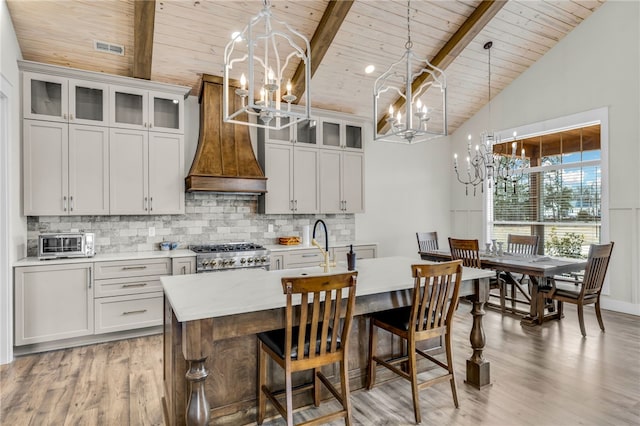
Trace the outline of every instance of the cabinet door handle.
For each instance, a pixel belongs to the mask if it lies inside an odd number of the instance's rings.
[[[297,200],[294,200],[294,211],[295,211],[299,210],[297,208]]]
[[[142,309],[140,310],[130,311],[126,311],[121,314],[123,315],[127,315],[143,313],[147,312],[147,309]]]
[[[148,209],[148,197],[144,197],[144,210],[147,211]]]
[[[67,119],[67,115],[65,112],[63,115],[63,119],[67,120],[65,119]]]
[[[290,200],[290,210],[293,211],[294,209],[293,205],[294,201],[292,200]]]
[[[74,120],[74,118],[73,114],[69,114],[69,118],[70,120]]]
[[[150,197],[149,208],[150,206],[149,210],[152,211],[153,209],[152,205],[153,201],[153,197]]]
[[[183,265],[182,268],[182,275],[186,275],[186,266]]]
[[[91,289],[92,287],[92,270],[91,266],[88,270],[88,288]]]
[[[126,266],[122,267],[122,270],[130,270],[141,269],[145,269],[148,267],[145,265],[139,265],[137,266]]]
[[[147,285],[147,283],[139,283],[135,284],[123,284],[122,287],[123,288],[139,287],[143,287]]]
[[[149,123],[149,128],[153,128],[153,123]]]
[[[277,259],[276,262],[276,269],[279,270],[281,269],[280,263],[281,263],[280,259]]]
[[[67,197],[65,196],[63,196],[63,211],[67,211]]]
[[[69,199],[69,203],[70,211],[73,211],[74,206],[73,201],[73,196],[70,196]]]
[[[145,121],[143,124],[143,127],[147,128],[147,124]]]

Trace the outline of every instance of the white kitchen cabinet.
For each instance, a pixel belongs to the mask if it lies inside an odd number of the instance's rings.
[[[271,254],[271,270],[282,269],[289,269],[319,266],[324,260],[323,256],[319,249],[315,247],[301,247],[303,248],[289,249],[281,251]],[[377,257],[377,246],[374,244],[360,244],[353,245],[353,249],[356,254],[356,259],[365,259]],[[332,247],[329,249],[331,261],[342,262],[347,262],[346,254],[349,250],[349,245]]]
[[[108,126],[108,85],[99,82],[82,80],[53,75],[25,72],[23,76],[23,118],[78,124]]]
[[[270,265],[269,270],[280,270],[284,268],[284,255],[280,254],[271,254],[270,257]]]
[[[325,149],[320,151],[320,177],[319,181],[320,195],[320,209],[322,213],[358,213],[364,211],[364,154],[350,151]]]
[[[96,262],[95,278],[96,296],[94,301],[95,307],[95,334],[105,333],[157,326],[162,324],[163,312],[163,290],[160,280],[161,276],[170,274],[171,268],[171,258],[159,258],[157,259],[147,259],[101,262]]]
[[[196,267],[196,260],[195,256],[191,257],[172,258],[172,275],[184,275],[191,274],[195,273]]]
[[[369,245],[354,245],[353,250],[356,254],[356,260],[363,259],[369,259],[377,257],[377,247],[374,243]],[[340,247],[333,247],[331,250],[332,255],[332,259],[334,259],[338,262],[347,261],[347,254],[350,250],[350,246],[342,246]],[[357,262],[356,265],[357,268]]]
[[[116,129],[112,128],[110,132],[110,151],[109,155],[110,173],[110,214],[180,214],[184,212],[184,135],[150,132],[142,130]]]
[[[15,268],[14,282],[15,286],[15,345],[19,346],[90,335],[94,333],[94,314],[93,263],[78,263],[76,264],[32,266]]]
[[[125,129],[150,130],[168,133],[184,134],[184,97],[180,95],[151,91],[139,88],[111,85],[110,90],[110,126]]]
[[[298,213],[311,214],[319,212],[319,151],[316,147],[303,146],[303,144],[294,144],[264,143],[264,152],[263,167],[267,178],[267,192],[264,196],[262,210],[266,213]]]
[[[97,215],[109,213],[109,136],[107,127],[68,124],[54,121],[24,120],[23,142],[24,210],[24,215]]]

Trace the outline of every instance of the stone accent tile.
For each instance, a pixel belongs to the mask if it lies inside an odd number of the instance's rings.
[[[201,193],[185,193],[185,214],[181,215],[133,216],[58,216],[27,217],[27,249],[30,256],[37,255],[37,237],[40,232],[67,232],[74,228],[96,233],[96,252],[101,253],[112,253],[145,250],[159,250],[158,243],[163,240],[179,242],[183,248],[191,244],[216,243],[235,241],[249,241],[261,244],[277,244],[278,237],[292,235],[300,236],[304,225],[313,225],[317,219],[323,219],[328,226],[330,243],[355,241],[355,215],[340,214],[330,215],[264,215],[258,213],[258,199],[254,196]],[[156,237],[148,237],[148,229],[152,225],[156,230]],[[268,232],[268,225],[273,225],[273,232]]]

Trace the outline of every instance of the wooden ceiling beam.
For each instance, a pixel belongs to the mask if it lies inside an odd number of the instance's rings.
[[[311,55],[311,74],[308,78],[312,78],[322,61],[340,27],[347,15],[353,3],[353,0],[330,0],[318,25],[315,32],[310,41]],[[304,91],[304,63],[301,61],[296,70],[292,79],[292,93],[300,100]]]
[[[151,76],[151,72],[153,49],[153,42],[156,0],[138,0],[134,2],[134,46],[133,69],[133,77],[150,80]]]
[[[508,2],[505,0],[484,0],[480,4],[433,58],[430,62],[435,67],[445,70],[502,8]],[[412,82],[412,90],[417,90],[431,75],[427,73],[423,73]],[[403,97],[399,97],[393,104],[393,108],[397,111],[404,107],[405,101]],[[388,124],[384,117],[378,121],[377,126],[378,132],[383,132]]]

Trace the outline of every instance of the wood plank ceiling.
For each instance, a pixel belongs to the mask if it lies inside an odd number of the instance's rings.
[[[198,94],[202,73],[222,75],[224,48],[232,33],[240,30],[262,7],[261,0],[147,0],[137,2],[133,0],[67,0],[53,1],[7,0],[8,6],[24,59],[126,76],[149,77],[153,80],[190,86],[194,95]],[[534,0],[497,2],[476,0],[438,1],[412,0],[411,5],[411,30],[415,53],[444,65],[448,86],[448,117],[450,134],[488,102],[488,56],[482,45],[491,40],[491,97],[495,96],[598,8],[606,0]],[[315,34],[318,41],[312,49],[312,64],[317,67],[311,82],[311,106],[350,113],[372,118],[372,90],[375,79],[403,54],[407,37],[406,1],[386,0],[357,0],[352,2],[321,0],[272,0],[274,15],[311,39]],[[94,51],[95,40],[122,45],[126,48],[123,56]],[[366,74],[363,70],[370,64],[375,66],[374,73]],[[487,15],[476,20],[482,8],[488,9]],[[155,13],[152,20],[149,12],[155,4]]]

